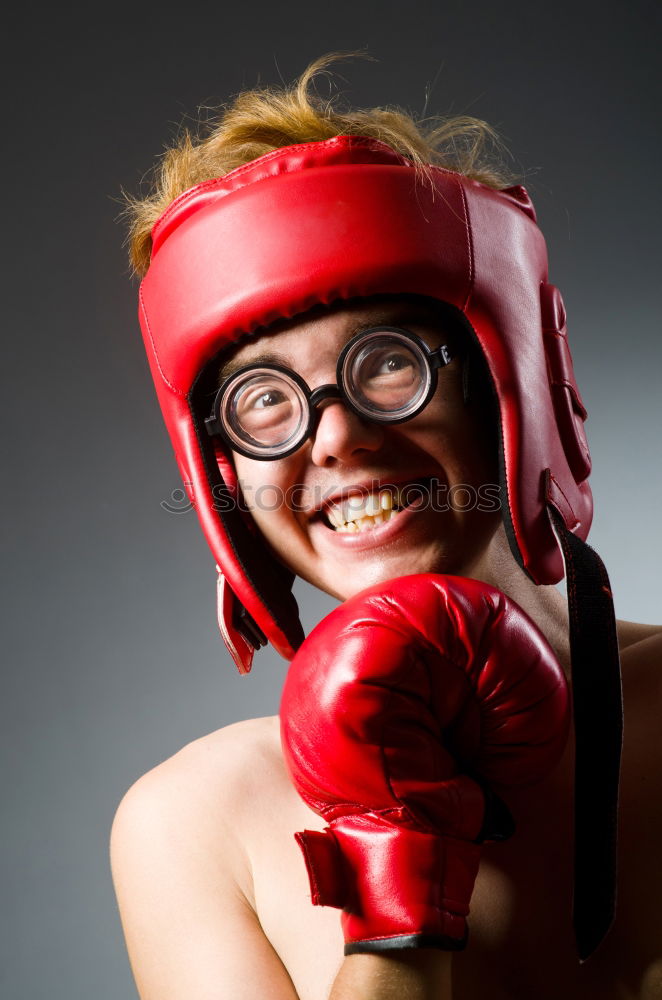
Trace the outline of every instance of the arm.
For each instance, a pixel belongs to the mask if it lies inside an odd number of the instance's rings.
[[[451,1000],[451,954],[434,949],[421,949],[413,951],[394,951],[386,955],[358,954],[346,956],[333,986],[329,1000],[429,1000]]]
[[[117,811],[111,833],[111,863],[122,922],[133,973],[141,1000],[255,1000],[256,996],[271,1000],[298,1000],[287,971],[264,934],[247,895],[251,894],[242,874],[248,869],[241,848],[226,822],[218,800],[210,792],[186,750],[142,777],[126,794]]]

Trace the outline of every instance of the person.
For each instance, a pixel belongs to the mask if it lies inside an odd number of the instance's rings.
[[[662,927],[660,685],[662,627],[613,621],[609,583],[597,556],[584,544],[592,512],[584,411],[568,351],[562,298],[547,280],[546,251],[527,192],[487,160],[488,126],[473,119],[449,119],[431,131],[398,109],[344,110],[312,93],[313,80],[334,58],[314,62],[292,88],[241,93],[204,138],[185,139],[164,158],[153,193],[131,202],[133,262],[141,283],[141,324],[159,398],[185,482],[218,566],[219,626],[242,673],[266,640],[291,661],[280,716],[238,723],[201,737],[139,779],[119,803],[111,835],[112,870],[132,969],[142,998],[216,997],[327,998],[647,998],[662,995]],[[304,640],[290,586],[297,575],[343,603]],[[614,791],[620,765],[618,896],[613,919]],[[621,765],[617,640],[621,659],[625,735]],[[557,587],[566,563],[570,608]]]

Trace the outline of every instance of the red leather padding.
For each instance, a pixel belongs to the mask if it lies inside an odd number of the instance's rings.
[[[542,332],[541,293],[547,282],[547,249],[524,188],[499,192],[447,170],[432,167],[427,177],[383,143],[371,139],[342,136],[327,141],[283,148],[182,194],[155,225],[153,259],[140,291],[140,318],[151,369],[178,460],[196,496],[196,509],[216,560],[234,591],[278,650],[289,658],[298,642],[289,609],[276,609],[264,598],[259,558],[253,573],[213,507],[208,469],[201,453],[200,419],[192,410],[191,391],[198,374],[218,353],[247,334],[276,320],[293,317],[323,302],[389,293],[424,295],[451,303],[465,315],[484,354],[498,396],[501,422],[504,518],[515,557],[536,583],[555,583],[564,576],[561,554],[545,508],[544,484],[550,476],[564,500],[568,527],[585,539],[593,516],[589,485],[575,480],[559,435]],[[279,575],[264,549],[264,573]],[[234,475],[227,463],[226,482]]]
[[[281,739],[285,766],[300,797],[328,823],[324,833],[298,834],[309,874],[312,902],[342,907],[346,943],[361,942],[361,950],[373,950],[374,942],[406,935],[437,936],[441,947],[463,947],[465,922],[479,862],[478,842],[492,838],[497,830],[483,781],[497,792],[542,781],[557,765],[568,742],[569,694],[565,676],[548,641],[525,614],[500,591],[472,579],[423,573],[379,583],[348,599],[317,625],[300,648],[287,673],[280,704]],[[509,828],[500,827],[499,839],[513,831],[511,816]]]

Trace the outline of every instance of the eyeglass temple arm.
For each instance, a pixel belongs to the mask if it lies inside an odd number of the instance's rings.
[[[441,345],[441,346],[428,354],[428,362],[433,370],[446,366],[453,360],[456,355],[447,345]]]

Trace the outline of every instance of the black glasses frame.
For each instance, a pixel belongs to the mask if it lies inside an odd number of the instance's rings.
[[[456,355],[446,344],[432,350],[421,337],[409,330],[393,326],[376,326],[361,331],[349,340],[338,356],[336,367],[336,384],[325,384],[312,390],[301,376],[291,369],[277,363],[263,364],[247,364],[234,372],[224,380],[215,395],[211,414],[204,421],[209,436],[221,436],[233,450],[246,457],[262,461],[273,461],[287,457],[299,449],[315,432],[319,419],[319,404],[330,399],[339,399],[362,420],[378,423],[391,424],[403,423],[414,418],[426,407],[437,387],[439,369],[449,364]],[[251,371],[258,370],[274,371],[285,375],[299,387],[307,404],[308,416],[304,430],[297,438],[296,442],[277,454],[261,455],[240,444],[225,428],[221,414],[225,395],[234,382]],[[369,335],[394,333],[404,337],[418,349],[428,369],[429,381],[427,391],[413,411],[403,416],[380,415],[359,407],[346,390],[345,363],[349,353]]]

